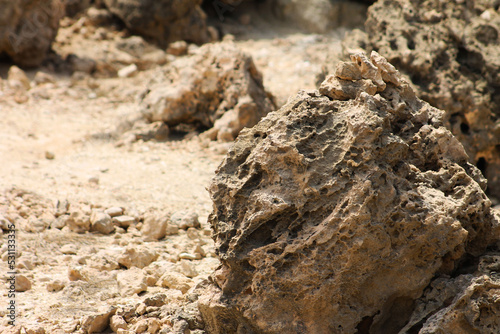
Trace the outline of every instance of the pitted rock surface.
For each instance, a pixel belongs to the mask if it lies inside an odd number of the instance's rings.
[[[445,110],[445,121],[447,126],[464,146],[472,162],[480,168],[488,180],[488,193],[496,197],[500,197],[500,23],[500,14],[498,10],[498,1],[491,0],[483,1],[476,0],[445,2],[427,0],[421,1],[413,0],[395,1],[383,0],[376,3],[369,9],[366,24],[367,40],[366,47],[376,50],[402,71],[410,76],[419,97],[436,107]]]
[[[256,67],[251,57],[240,50],[232,43],[205,44],[193,56],[180,58],[167,67],[164,73],[150,87],[141,104],[142,112],[150,122],[161,121],[170,126],[176,126],[180,124],[189,124],[198,129],[211,129],[205,134],[212,139],[218,139],[224,141],[230,141],[234,139],[242,128],[253,126],[264,116],[275,108],[273,97],[265,91],[262,82],[262,76]]]
[[[301,92],[278,111],[271,113],[252,128],[243,130],[218,169],[209,189],[214,205],[214,211],[209,219],[222,265],[213,275],[214,283],[199,302],[208,333],[354,333],[368,329],[372,333],[396,333],[403,328],[412,313],[414,302],[436,274],[450,274],[464,256],[478,256],[498,237],[498,227],[490,211],[490,202],[484,193],[485,181],[478,169],[470,163],[462,145],[443,125],[443,112],[418,99],[396,69],[376,52],[369,57],[361,53],[352,56],[353,63],[341,64],[337,75],[328,77],[317,92]]]

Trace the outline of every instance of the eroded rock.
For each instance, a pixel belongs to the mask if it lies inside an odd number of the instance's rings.
[[[170,127],[174,127],[180,124],[188,124],[200,130],[211,129],[205,133],[208,138],[226,141],[233,140],[244,127],[251,127],[275,107],[272,96],[264,90],[261,73],[256,68],[251,57],[242,52],[232,43],[216,43],[202,46],[194,56],[179,58],[166,68],[165,72],[156,79],[158,83],[152,84],[142,102],[141,108],[144,115],[149,122],[161,121]]]
[[[41,64],[50,48],[59,28],[59,21],[65,13],[64,4],[61,0],[49,0],[17,1],[1,0],[0,5],[1,10],[0,17],[0,54],[6,54],[17,64],[23,66],[37,66]]]
[[[202,0],[176,1],[170,0],[153,1],[134,0],[103,0],[107,7],[112,13],[119,17],[132,32],[151,38],[163,45],[180,40],[184,40],[195,43],[204,43],[209,41],[209,35],[206,24],[206,16],[200,7]]]
[[[418,99],[406,80],[376,52],[368,57],[362,54],[353,55],[353,64],[347,65],[355,74],[350,76],[343,70],[326,80],[343,90],[346,82],[356,86],[339,101],[326,83],[319,92],[301,92],[279,111],[271,113],[252,128],[242,131],[219,168],[209,189],[215,208],[209,219],[222,265],[213,275],[214,283],[199,302],[208,333],[354,333],[363,330],[372,333],[396,333],[405,326],[413,310],[413,301],[418,298],[435,275],[452,273],[459,261],[466,256],[478,256],[499,237],[498,225],[490,211],[490,202],[484,193],[485,181],[478,169],[470,163],[462,145],[443,125],[443,112]],[[360,80],[370,80],[368,85],[357,85]]]
[[[376,2],[368,11],[368,18],[365,24],[367,35],[366,47],[376,50],[411,78],[419,96],[434,106],[446,111],[444,119],[448,127],[464,146],[471,160],[484,174],[488,180],[488,193],[496,197],[500,197],[500,56],[500,13],[493,8],[498,8],[498,2],[492,0],[445,3],[427,0],[423,1],[406,0],[397,2],[385,0]]]

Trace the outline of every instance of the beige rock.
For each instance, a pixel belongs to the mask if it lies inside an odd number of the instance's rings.
[[[173,213],[170,219],[171,219],[172,223],[176,225],[181,229],[187,230],[187,229],[192,227],[196,228],[200,227],[200,224],[198,219],[198,215],[196,212],[190,211],[178,211],[174,213]]]
[[[147,290],[146,278],[142,270],[135,267],[133,267],[125,271],[118,273],[117,278],[118,287],[120,294],[124,297],[128,297],[139,293]]]
[[[113,315],[110,319],[110,321],[109,325],[112,331],[116,332],[119,330],[117,329],[122,329],[126,330],[128,327],[127,323],[125,321],[122,316],[117,315]]]
[[[273,98],[264,89],[262,83],[262,76],[255,66],[252,59],[241,51],[232,43],[205,44],[194,55],[179,58],[167,66],[166,72],[161,74],[164,78],[157,84],[153,84],[141,102],[141,110],[148,122],[163,121],[171,128],[183,124],[195,127],[213,128],[206,136],[211,139],[234,139],[242,128],[252,126],[274,108]],[[221,138],[217,137],[220,130]],[[170,82],[166,86],[163,82]]]
[[[14,89],[18,90],[19,89],[28,91],[31,87],[30,81],[27,76],[25,72],[17,66],[14,65],[9,68],[8,75],[8,83],[11,88]]]
[[[44,334],[46,333],[45,329],[41,326],[30,326],[26,328],[25,327],[26,333],[27,334]]]
[[[104,212],[113,218],[114,217],[120,216],[123,215],[123,208],[119,207],[111,207],[107,209]]]
[[[122,78],[126,78],[134,76],[138,71],[138,69],[137,65],[133,64],[131,64],[119,70],[117,74],[118,74],[118,77]]]
[[[91,227],[91,231],[95,231],[101,233],[105,235],[112,233],[115,229],[115,227],[112,222],[111,216],[104,212],[102,212],[94,210],[90,218]]]
[[[78,253],[78,249],[76,245],[74,244],[67,244],[63,246],[62,246],[60,250],[62,254],[71,255],[75,255]]]
[[[116,216],[112,218],[113,223],[119,226],[120,227],[127,229],[130,225],[135,223],[136,221],[137,220],[133,217],[125,215],[119,215],[121,216]]]
[[[161,239],[165,237],[167,233],[167,229],[169,220],[169,215],[156,213],[147,213],[144,218],[144,223],[141,229],[141,233],[146,241],[156,241]]]
[[[55,83],[56,81],[54,77],[50,74],[40,71],[38,71],[35,75],[34,79],[33,80],[33,84],[38,86],[39,85],[45,84],[48,83]]]
[[[90,217],[79,210],[72,210],[66,222],[66,226],[68,226],[71,231],[78,233],[84,233],[90,230]]]
[[[22,292],[23,292],[27,291],[31,289],[32,285],[31,281],[25,276],[23,275],[17,274],[15,277],[15,291]]]
[[[125,249],[121,255],[117,259],[118,263],[128,268],[137,267],[141,269],[145,267],[158,258],[158,254],[154,250],[150,250],[145,247],[134,247],[130,246]]]
[[[170,54],[177,56],[181,56],[187,54],[187,52],[188,44],[184,41],[178,41],[176,42],[170,43],[166,51],[169,55]]]
[[[65,287],[65,283],[60,280],[55,280],[50,282],[46,285],[46,287],[48,292],[57,292],[61,290]]]
[[[174,272],[167,272],[163,274],[157,283],[158,286],[174,289],[180,290],[183,294],[187,292],[193,285],[193,281],[184,275],[180,273]]]
[[[81,321],[81,328],[84,332],[88,334],[97,333],[101,333],[109,326],[109,322],[112,315],[116,312],[116,308],[112,307],[106,312],[90,315],[84,317]]]

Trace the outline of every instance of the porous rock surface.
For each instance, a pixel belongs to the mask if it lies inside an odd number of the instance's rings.
[[[64,4],[61,0],[26,0],[20,1],[0,0],[0,55],[5,54],[15,63],[22,66],[38,66],[45,59],[47,52],[56,36],[59,26],[59,21],[65,13]]]
[[[335,75],[328,77],[317,92],[301,92],[278,111],[271,113],[252,128],[242,131],[217,171],[209,189],[215,207],[210,218],[221,266],[213,275],[213,283],[200,300],[199,306],[209,333],[396,333],[405,326],[413,311],[414,300],[420,297],[435,275],[451,273],[463,257],[480,255],[498,236],[498,223],[490,211],[490,202],[484,193],[485,181],[478,169],[470,163],[463,147],[443,125],[443,113],[417,98],[407,82],[391,64],[375,52],[369,57],[361,53],[352,56],[353,63],[340,63]]]
[[[179,58],[168,66],[163,75],[159,75],[155,83],[151,84],[146,95],[141,102],[141,111],[149,122],[161,121],[170,126],[176,126],[180,124],[189,124],[200,130],[211,129],[205,134],[213,139],[228,141],[233,140],[242,128],[253,126],[264,116],[275,108],[272,96],[264,90],[261,74],[256,67],[251,57],[244,53],[233,44],[224,42],[204,45],[193,56]]]
[[[410,77],[417,90],[417,95],[435,107],[445,110],[445,121],[448,127],[464,146],[473,163],[480,168],[488,180],[488,193],[500,198],[500,22],[499,2],[495,0],[475,0],[444,2],[429,0],[411,0],[395,1],[383,0],[375,3],[368,11],[368,18],[365,24],[369,47],[377,51]]]
[[[200,7],[202,0],[176,1],[175,0],[104,0],[105,4],[110,11],[121,19],[132,32],[151,38],[163,46],[173,41],[184,40],[195,43],[204,43],[209,41],[209,35],[206,24],[206,16]]]

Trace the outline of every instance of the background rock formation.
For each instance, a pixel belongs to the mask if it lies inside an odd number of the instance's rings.
[[[264,90],[262,82],[262,76],[255,66],[251,57],[245,54],[232,43],[220,43],[218,44],[208,44],[200,48],[194,56],[180,58],[167,67],[164,75],[158,78],[156,83],[152,84],[142,102],[142,112],[150,122],[161,121],[170,126],[175,126],[181,124],[189,124],[201,130],[213,128],[205,134],[213,139],[217,138],[224,141],[233,140],[243,127],[250,127],[254,125],[264,116],[274,108],[274,103],[271,95]]]
[[[368,18],[365,24],[367,35],[366,47],[376,50],[411,78],[419,96],[434,106],[446,111],[445,118],[446,125],[462,143],[471,159],[482,171],[488,180],[490,194],[500,198],[500,36],[500,15],[498,11],[498,0],[460,2],[418,1],[413,0],[395,1],[382,0],[374,4],[368,11]]]
[[[43,61],[58,31],[60,18],[65,14],[64,5],[60,0],[26,0],[20,1],[0,0],[0,54],[6,54],[17,64],[23,66],[37,66]]]
[[[452,272],[459,261],[466,256],[477,256],[498,237],[498,226],[490,212],[490,202],[483,191],[485,181],[478,169],[469,163],[463,147],[451,133],[443,127],[442,112],[417,98],[408,84],[388,61],[373,52],[370,59],[363,54],[353,55],[353,63],[340,63],[335,76],[331,76],[320,86],[320,94],[302,92],[279,111],[271,113],[254,127],[241,133],[218,170],[209,190],[214,203],[214,211],[210,218],[221,266],[213,275],[214,284],[199,304],[209,333],[395,333],[404,327],[413,310],[413,304],[435,275]]]
[[[110,11],[119,17],[132,32],[151,38],[164,46],[171,42],[179,40],[184,40],[195,43],[204,43],[209,41],[209,36],[206,25],[206,16],[199,6],[203,0],[178,1],[168,0],[151,0],[147,1],[139,0],[105,0],[104,2]]]

